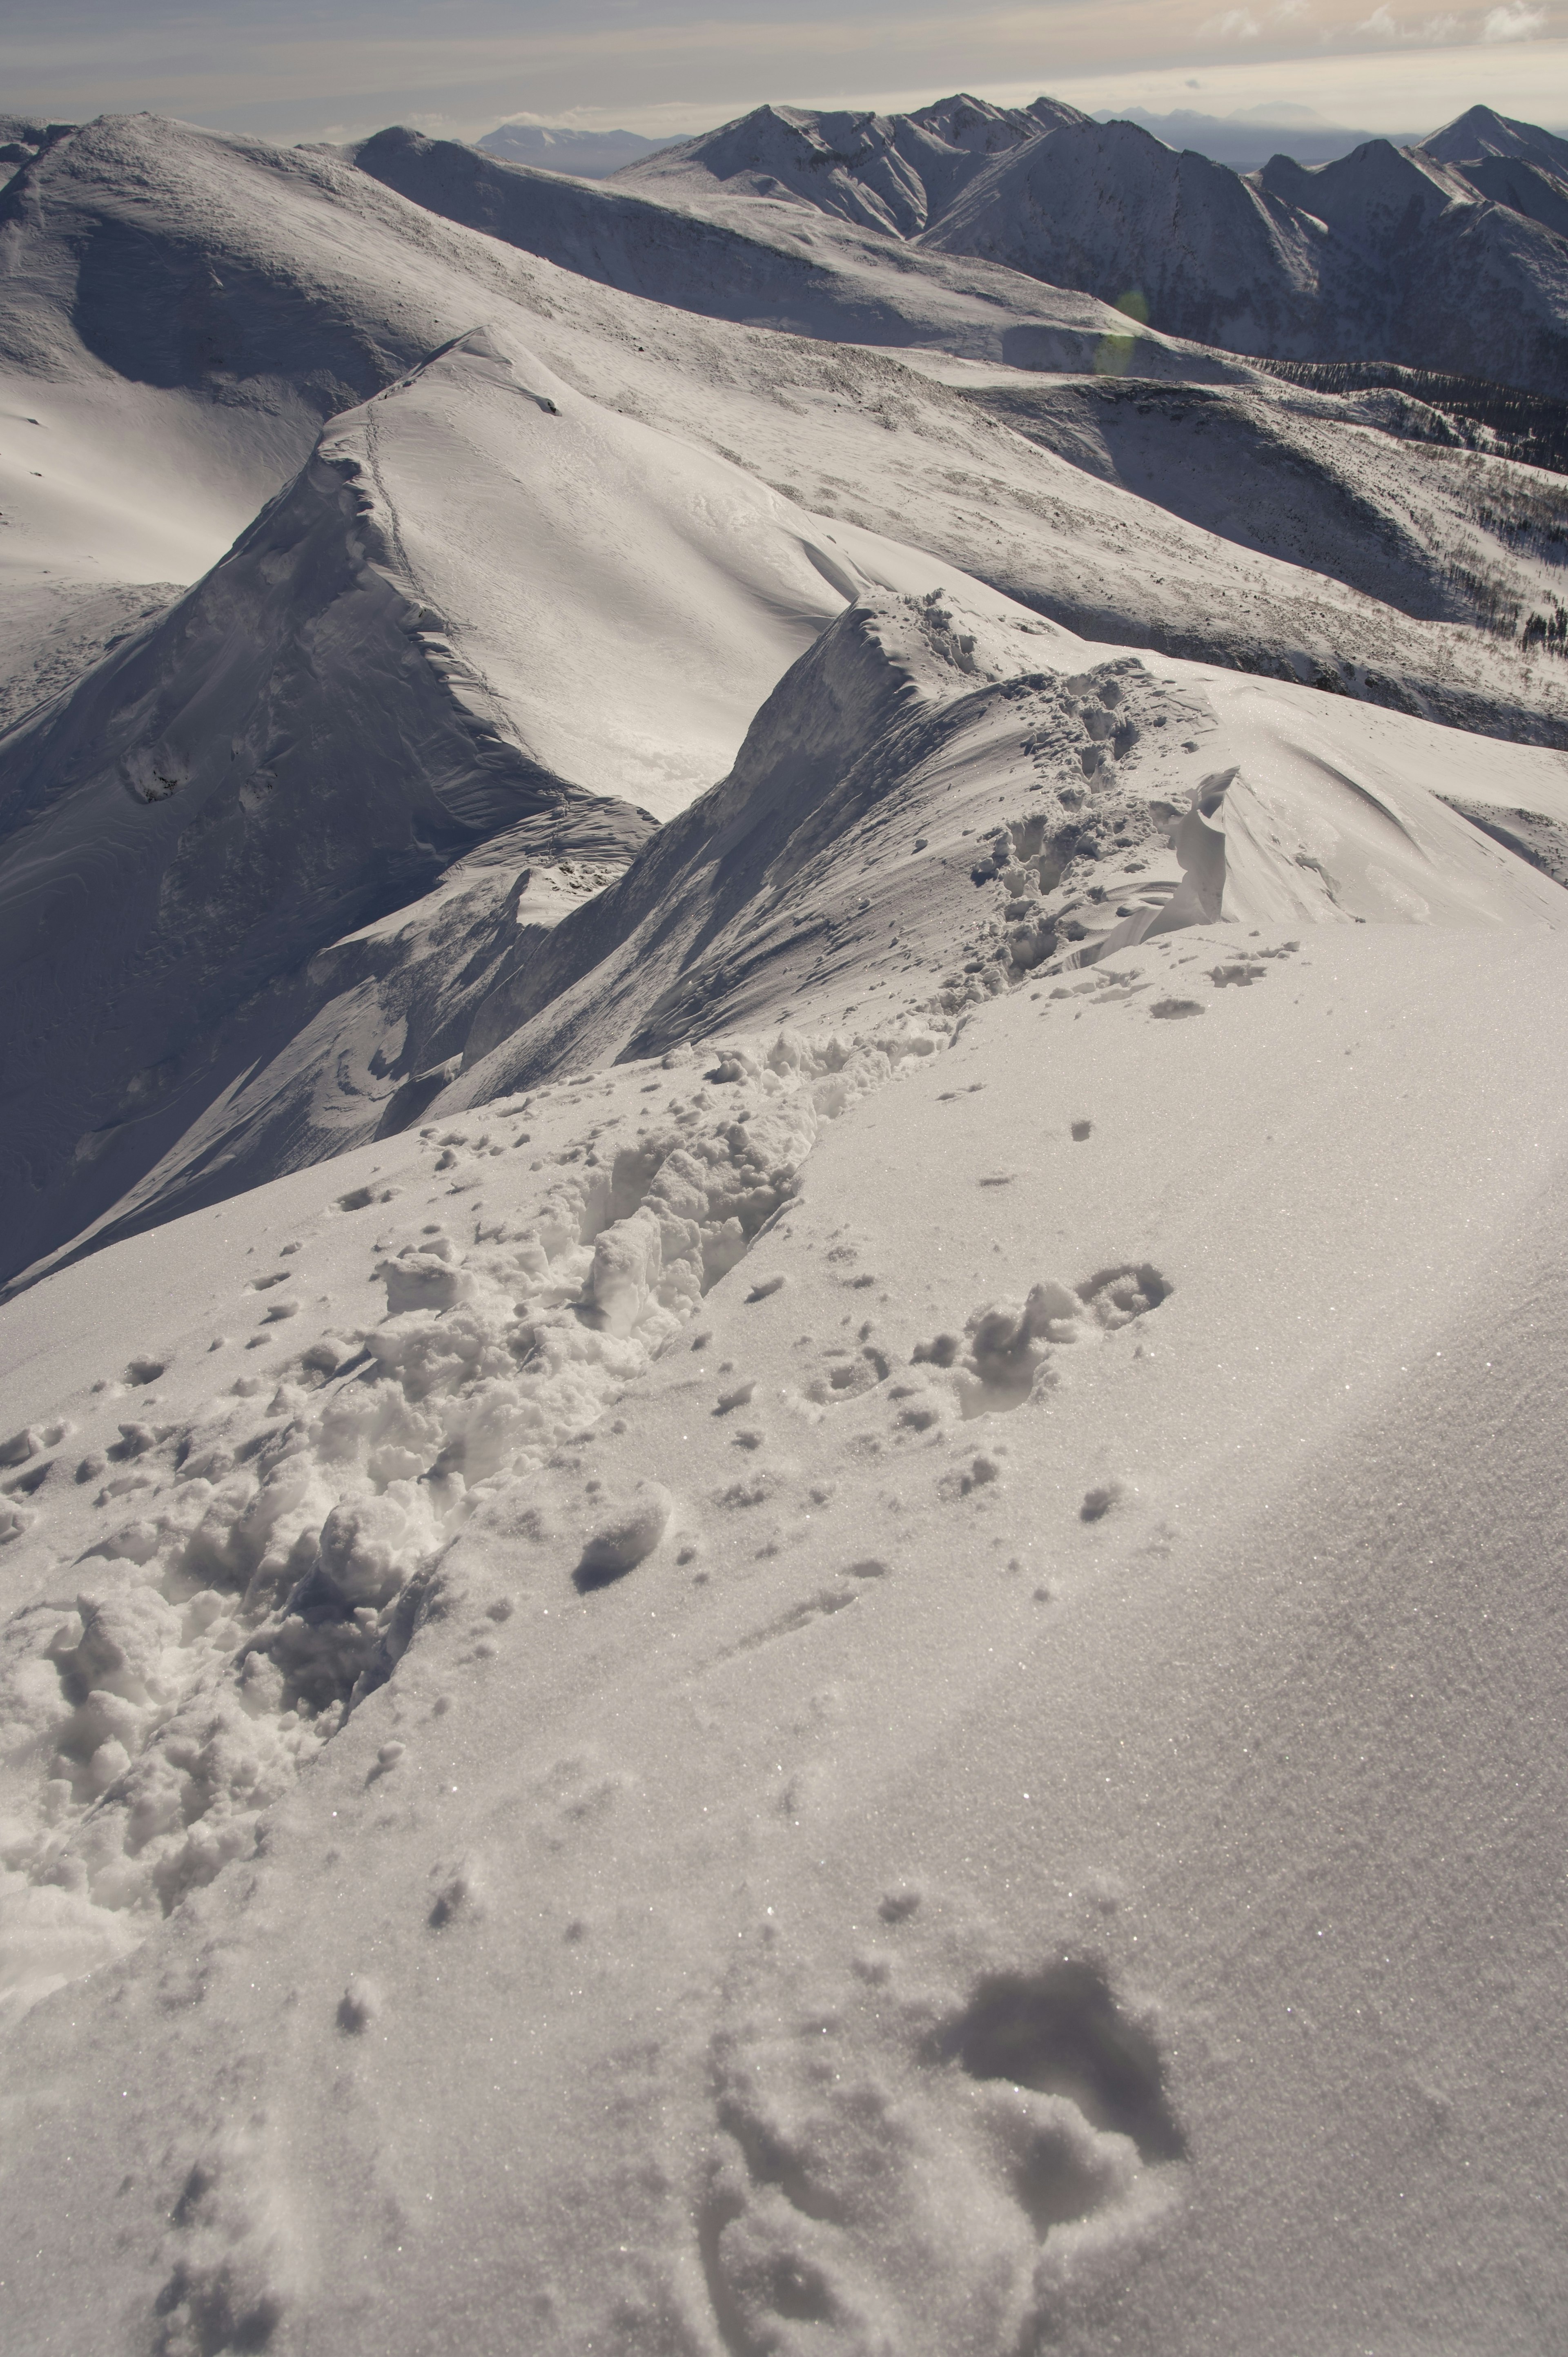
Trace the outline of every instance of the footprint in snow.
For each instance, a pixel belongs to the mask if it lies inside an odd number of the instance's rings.
[[[928,1956],[920,1891],[902,1886],[881,1902],[877,1940],[843,1976],[794,1971],[775,1944],[764,1951],[754,1983],[735,1990],[732,2022],[714,2038],[710,2061],[714,2142],[697,2203],[697,2246],[718,2338],[733,2357],[898,2350],[901,2357],[1005,2357],[1062,2330],[1108,2290],[1170,2210],[1181,2182],[1187,2142],[1170,2098],[1161,2049],[1152,2024],[1126,2004],[1099,1960],[1069,1953],[1036,1970],[993,1964],[951,1987],[951,1967]]]

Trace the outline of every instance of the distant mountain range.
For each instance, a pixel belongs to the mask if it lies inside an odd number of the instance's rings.
[[[1120,305],[1165,333],[1243,353],[1304,360],[1377,357],[1555,393],[1568,370],[1568,140],[1479,106],[1409,148],[1374,137],[1335,161],[1310,167],[1283,154],[1245,176],[1195,151],[1176,152],[1132,121],[1099,122],[1048,98],[1009,111],[961,95],[910,115],[824,114],[772,106],[624,169],[615,185],[693,208],[719,207],[733,220],[737,199],[801,204],[933,253],[982,260]]]
[[[653,140],[628,131],[589,132],[568,126],[546,126],[530,123],[504,123],[475,142],[478,146],[506,160],[587,178],[601,178],[687,137],[677,134],[673,139]]]
[[[1305,106],[1279,104],[1239,111],[1222,118],[1192,109],[1178,109],[1161,115],[1138,107],[1096,111],[1094,120],[1104,123],[1119,120],[1134,123],[1176,151],[1192,150],[1242,172],[1256,169],[1276,154],[1285,154],[1303,165],[1312,166],[1337,160],[1380,135],[1402,146],[1418,143],[1419,133],[1380,134],[1330,123]]]

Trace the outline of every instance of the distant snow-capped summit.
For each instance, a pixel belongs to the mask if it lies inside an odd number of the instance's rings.
[[[1068,124],[1088,121],[1075,109],[1044,97],[1026,109],[1005,109],[961,92],[909,115],[854,112],[826,113],[768,104],[717,130],[628,167],[617,178],[663,198],[756,197],[806,203],[860,226],[912,238],[939,219],[972,178],[1000,155],[1006,155]]]
[[[1464,167],[1493,158],[1522,161],[1558,175],[1568,173],[1568,140],[1531,124],[1502,116],[1487,107],[1477,104],[1419,143],[1423,154],[1438,163]]]

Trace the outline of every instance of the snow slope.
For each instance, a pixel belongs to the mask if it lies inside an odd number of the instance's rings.
[[[498,1040],[425,1123],[65,1268],[4,1308],[6,1580],[6,2286],[26,2345],[233,2349],[725,2352],[1332,2352],[1386,2343],[1543,2352],[1563,2290],[1561,2237],[1537,2192],[1562,2090],[1550,2020],[1562,1933],[1557,1362],[1568,1328],[1562,1231],[1564,891],[1439,798],[1525,808],[1568,843],[1563,758],[1174,662],[1112,655],[1068,673],[1059,639],[986,597],[862,598],[818,638],[758,716],[732,777],[551,937],[567,1013],[532,1017],[532,1080]],[[757,945],[730,999],[671,989]]]
[[[0,328],[15,359],[14,405],[91,446],[117,483],[114,508],[95,507],[103,550],[68,554],[76,512],[52,477],[33,481],[54,574],[69,560],[81,578],[192,576],[308,455],[320,404],[346,402],[348,358],[373,389],[483,319],[509,319],[546,362],[601,403],[704,445],[819,512],[925,548],[1080,633],[1275,672],[1282,658],[1370,693],[1509,733],[1555,729],[1561,698],[1551,667],[1532,673],[1470,631],[1435,636],[1293,566],[1261,564],[978,419],[959,399],[886,358],[700,317],[576,274],[437,218],[327,152],[283,150],[133,118],[76,132],[29,171],[10,231],[18,267],[0,290]],[[752,236],[703,249],[704,292],[680,261],[682,215],[549,175],[534,179],[473,154],[398,135],[391,145],[432,203],[440,203],[448,162],[483,175],[549,225],[564,203],[574,228],[562,253],[601,276],[594,222],[643,224],[614,268],[683,301],[755,307]],[[1032,362],[1237,374],[1238,363],[1100,332],[1113,316],[1080,296],[1054,297],[1056,326],[997,306],[983,268],[942,264],[951,276],[940,310],[924,293],[897,329],[994,360],[1005,350]],[[170,347],[169,289],[185,284],[195,243],[216,281],[178,384],[145,382]],[[804,280],[828,289],[801,322],[843,336],[866,325],[861,278],[811,264]],[[822,221],[811,253],[875,253],[877,283],[909,284],[902,244]],[[115,311],[81,261],[100,245],[120,257]],[[1006,303],[1040,290],[1005,274]],[[183,563],[166,544],[171,523],[186,536]],[[768,295],[791,318],[789,284]],[[120,545],[125,518],[142,562]],[[110,418],[132,421],[112,442]]]
[[[342,986],[335,963],[300,973],[338,938],[418,897],[464,848],[504,831],[516,866],[540,854],[624,861],[650,828],[726,769],[757,701],[843,600],[852,577],[811,540],[809,519],[731,466],[596,406],[501,331],[473,333],[390,393],[335,423],[305,471],[204,583],[64,702],[44,709],[0,748],[0,931],[15,1014],[4,1079],[13,1121],[4,1166],[10,1275],[120,1200],[179,1143],[179,1177],[224,1190],[322,1150],[322,1129],[344,1144],[346,1074],[334,1053],[319,1077],[332,1109],[305,1120],[293,1066],[285,1097],[265,1111],[227,1098],[263,1049],[275,1056]],[[384,1086],[358,1076],[366,1135],[429,1041],[367,1041]],[[216,1103],[228,1129],[199,1120]]]
[[[717,318],[761,323],[799,335],[892,347],[931,346],[1030,365],[1091,366],[1099,341],[1123,324],[1101,302],[984,265],[963,265],[888,245],[881,203],[811,206],[785,188],[760,195],[748,185],[738,195],[707,171],[654,161],[606,185],[585,188],[394,125],[350,150],[360,169],[425,209],[603,284]],[[1167,339],[1146,338],[1148,371],[1225,368],[1204,355],[1170,353]],[[984,161],[954,147],[955,166]]]
[[[1456,447],[1448,419],[1423,402],[1383,389],[1345,397],[1264,388],[1169,387],[1134,380],[1078,379],[976,383],[968,397],[1014,428],[1088,470],[1232,543],[1332,577],[1412,615],[1490,623],[1517,639],[1533,613],[1550,621],[1568,593],[1568,525],[1559,478]]]

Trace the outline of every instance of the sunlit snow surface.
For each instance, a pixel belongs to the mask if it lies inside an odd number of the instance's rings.
[[[109,585],[67,565],[75,492],[48,511],[62,573],[21,567],[11,675],[44,699],[1,744],[8,987],[7,1301],[0,1309],[0,2230],[8,2348],[585,2357],[1188,2357],[1551,2350],[1568,2289],[1551,2187],[1562,2161],[1561,1906],[1568,792],[1551,677],[1294,558],[1204,448],[1163,505],[1128,486],[1187,423],[949,350],[910,368],[646,304],[420,213],[346,165],[177,132],[154,209],[275,250],[244,401],[72,362],[79,393],[158,421],[133,509],[183,447],[191,488]],[[1214,415],[1255,483],[1311,460],[1298,529],[1359,565],[1419,477],[1372,425],[1242,388]],[[1322,691],[1285,614],[1337,617],[1347,662],[1437,646],[1423,692],[1491,695],[1487,735]],[[1136,608],[1255,601],[1278,676],[1080,632],[1096,598]],[[17,300],[39,402],[79,317],[41,274]],[[346,371],[322,418],[283,363],[317,305]],[[91,195],[149,146],[124,124],[59,151]],[[369,336],[401,250],[423,313],[395,353]],[[171,557],[274,461],[231,551]],[[247,172],[278,181],[277,217],[242,199]],[[1019,592],[1054,565],[1078,603]]]

